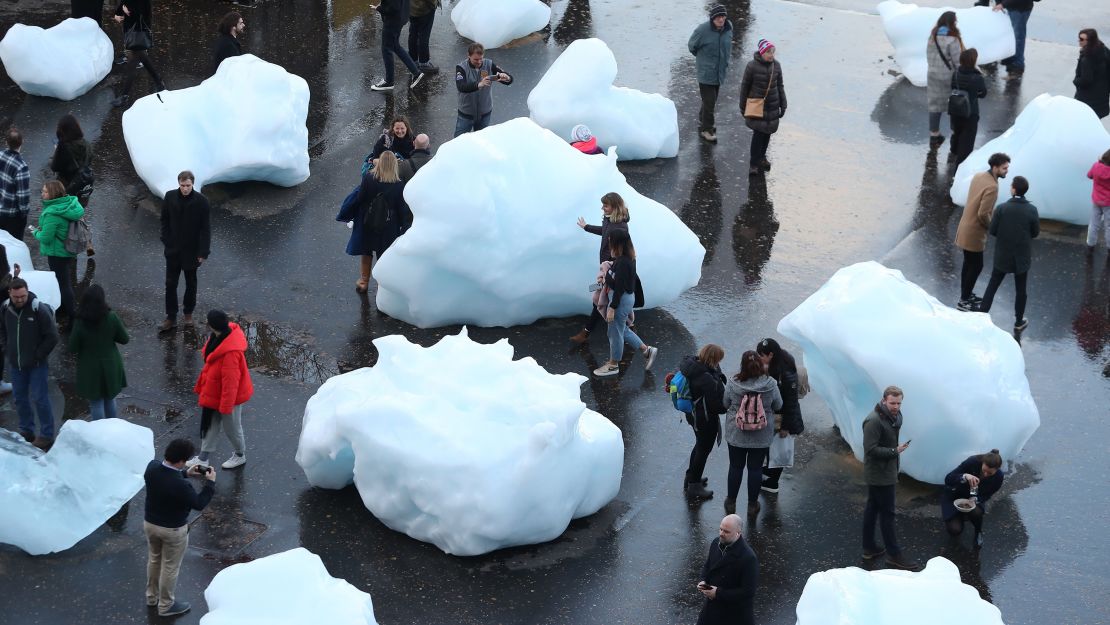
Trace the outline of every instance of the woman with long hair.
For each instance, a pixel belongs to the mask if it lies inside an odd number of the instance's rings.
[[[385,128],[373,147],[366,161],[373,161],[387,151],[393,152],[398,158],[406,159],[410,158],[415,148],[414,143],[415,135],[407,118],[403,116],[393,117],[389,127]]]
[[[1004,478],[1004,473],[1001,468],[1002,461],[998,449],[993,449],[989,452],[969,457],[945,477],[941,498],[942,517],[948,533],[955,538],[963,532],[965,521],[970,522],[975,529],[974,543],[977,549],[983,545],[983,520],[986,509],[986,502],[1001,488]],[[974,501],[974,507],[961,509],[954,504],[961,499]]]
[[[117,345],[129,343],[129,336],[121,320],[107,304],[104,290],[99,284],[92,284],[83,293],[76,319],[73,324],[68,343],[69,351],[77,356],[76,383],[77,393],[89,401],[92,420],[117,417],[116,397],[127,384],[123,363]]]
[[[41,195],[43,205],[39,220],[39,227],[32,230],[39,243],[40,254],[47,259],[50,271],[54,272],[58,284],[61,297],[61,309],[71,324],[74,319],[76,311],[73,283],[75,272],[75,254],[66,250],[65,245],[70,223],[81,219],[84,215],[84,209],[79,202],[77,197],[66,194],[63,184],[57,180],[51,180],[44,184]]]
[[[626,230],[613,230],[609,236],[609,247],[613,260],[604,278],[609,297],[609,303],[606,309],[606,315],[610,352],[609,360],[593,372],[596,376],[603,377],[619,374],[619,364],[623,356],[625,342],[641,353],[646,359],[645,370],[651,370],[659,349],[648,345],[629,327],[629,318],[634,308],[643,305],[643,296],[642,287],[636,273],[636,259],[635,250]]]
[[[84,176],[92,170],[84,169],[91,166],[93,154],[90,144],[86,141],[81,127],[76,117],[72,114],[66,114],[59,119],[56,129],[56,143],[50,166],[64,186],[67,194],[76,196],[82,205],[87,208],[92,189],[92,181]]]
[[[930,33],[926,49],[927,71],[927,93],[928,115],[931,149],[936,149],[943,143],[944,137],[940,132],[940,116],[947,111],[953,76],[958,66],[960,53],[965,49],[957,23],[955,11],[945,11],[940,16]]]
[[[623,199],[617,192],[610,192],[601,197],[601,208],[603,215],[602,224],[598,226],[590,225],[580,216],[577,222],[578,226],[587,232],[601,236],[601,244],[599,252],[599,264],[614,260],[609,250],[609,234],[616,229],[628,231],[629,212]],[[592,306],[590,318],[580,332],[569,339],[573,342],[580,344],[587,342],[591,333],[600,321],[602,323],[602,317],[596,306]]]
[[[724,503],[726,513],[733,514],[736,510],[736,500],[745,470],[747,470],[747,507],[749,514],[756,514],[760,508],[758,499],[762,484],[762,468],[768,453],[774,431],[771,414],[781,409],[783,402],[776,381],[766,373],[764,364],[755,351],[746,351],[742,356],[739,370],[728,382],[725,392],[725,439],[728,444],[729,458],[728,493]],[[737,422],[743,409],[757,400],[767,416],[767,422],[758,428],[742,429]]]
[[[1075,99],[1088,105],[1100,119],[1110,115],[1110,51],[1100,40],[1096,29],[1086,28],[1078,32],[1078,38],[1080,50],[1073,82],[1076,88]]]
[[[706,344],[693,356],[686,356],[680,364],[679,370],[687,381],[693,411],[685,415],[687,423],[692,427],[695,435],[695,442],[690,454],[689,464],[684,477],[684,491],[689,499],[712,499],[713,491],[706,488],[707,482],[703,477],[706,462],[720,433],[719,415],[725,412],[723,401],[726,378],[719,366],[726,353],[719,345]]]
[[[336,220],[351,223],[352,230],[346,250],[347,255],[360,256],[360,276],[356,283],[356,292],[367,293],[374,257],[380,259],[385,250],[412,225],[413,216],[403,197],[404,183],[399,176],[398,160],[392,151],[386,150],[375,160],[375,167],[364,175],[354,202],[344,205],[337,216]]]
[[[776,381],[782,402],[781,408],[776,412],[781,418],[781,423],[777,418],[774,430],[775,435],[784,438],[801,434],[804,428],[800,405],[800,392],[798,371],[794,357],[773,338],[765,338],[757,344],[756,352],[766,368],[767,374]],[[779,480],[783,471],[782,467],[772,468],[768,467],[763,470],[762,490],[772,493],[779,493]]]

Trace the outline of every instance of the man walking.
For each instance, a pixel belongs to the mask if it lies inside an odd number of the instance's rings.
[[[960,288],[960,299],[957,304],[957,308],[962,311],[978,311],[981,300],[973,291],[984,264],[984,252],[987,239],[987,229],[990,224],[998,194],[998,180],[1005,178],[1008,172],[1010,157],[1003,153],[994,153],[988,160],[989,170],[975,174],[970,184],[968,197],[957,230],[955,244],[963,253]]]
[[[996,237],[993,270],[982,302],[981,311],[989,313],[997,290],[1006,274],[1014,273],[1015,291],[1015,318],[1014,333],[1020,333],[1028,327],[1028,320],[1024,318],[1027,295],[1026,291],[1028,272],[1031,266],[1031,241],[1039,235],[1039,214],[1037,208],[1025,198],[1029,185],[1025,177],[1017,176],[1013,181],[1011,189],[1011,199],[1000,205],[996,210],[989,226],[990,234]]]
[[[181,564],[188,545],[188,516],[191,510],[203,510],[214,496],[216,473],[211,467],[197,465],[183,472],[187,460],[194,454],[195,446],[189,439],[179,438],[170,442],[165,451],[163,461],[153,460],[148,464],[144,476],[146,491],[144,529],[148,544],[146,602],[149,607],[156,607],[159,615],[164,617],[183,614],[191,609],[190,603],[175,600],[175,589]],[[204,478],[204,486],[199,493],[184,479],[186,475]]]
[[[903,419],[900,408],[903,401],[903,391],[895,386],[889,386],[884,390],[882,399],[863,422],[864,477],[869,489],[863,524],[863,559],[871,560],[886,554],[888,563],[896,568],[913,571],[921,570],[920,565],[904,556],[895,539],[895,495],[898,478],[900,454],[909,446],[909,442],[899,444],[899,434]],[[878,519],[885,549],[877,547],[874,537],[876,518]]]
[[[733,27],[727,16],[726,8],[719,4],[713,6],[709,12],[709,20],[696,27],[689,39],[688,48],[695,57],[701,104],[699,119],[699,130],[701,138],[712,143],[717,143],[715,131],[715,107],[720,87],[723,83],[728,69],[733,35]]]
[[[754,625],[754,597],[758,581],[759,567],[757,557],[742,536],[742,523],[739,515],[729,514],[721,521],[718,538],[712,540],[697,589],[707,599],[698,618],[698,625]]]
[[[13,127],[8,130],[6,137],[6,149],[0,153],[0,227],[18,240],[22,240],[28,217],[30,198],[30,182],[29,167],[20,154],[23,138],[18,129]]]
[[[233,11],[226,14],[221,20],[218,26],[218,36],[213,47],[214,64],[213,69],[213,75],[217,72],[222,61],[228,58],[243,54],[240,40],[240,36],[245,30],[245,22],[240,13]]]
[[[491,82],[497,82],[507,85],[512,84],[513,77],[484,56],[484,46],[478,42],[468,45],[467,53],[468,57],[456,66],[455,81],[458,93],[458,115],[454,137],[468,132],[481,130],[488,126],[492,112],[492,99]]]
[[[394,87],[395,68],[393,54],[397,55],[408,69],[412,77],[409,87],[414,88],[423,80],[424,74],[416,64],[407,51],[401,47],[399,40],[401,31],[410,16],[410,0],[382,0],[377,9],[382,18],[383,26],[381,34],[381,48],[382,56],[385,67],[385,78],[370,87],[375,91],[391,91]]]
[[[185,274],[185,290],[183,302],[184,321],[187,326],[192,324],[192,313],[196,305],[197,285],[197,270],[210,254],[210,208],[207,199],[199,192],[192,189],[195,178],[191,171],[185,170],[178,174],[179,189],[167,192],[164,198],[161,215],[161,235],[166,261],[166,283],[165,304],[166,318],[160,326],[160,332],[166,332],[176,327],[176,317],[178,310],[177,290],[180,274]]]
[[[55,433],[53,413],[48,391],[48,357],[58,343],[58,335],[53,311],[49,305],[38,300],[23,278],[13,278],[9,287],[9,299],[0,306],[0,345],[10,367],[14,398],[19,418],[19,430],[22,437],[40,449],[48,450],[54,442]],[[37,412],[39,427],[35,436],[35,416]]]
[[[414,138],[414,149],[410,157],[400,164],[399,169],[399,174],[402,181],[407,182],[414,176],[417,171],[431,160],[432,156],[430,149],[430,139],[427,134],[420,133]]]
[[[1005,9],[1013,28],[1015,39],[1015,54],[1000,62],[1007,67],[1008,79],[1019,78],[1023,75],[1025,67],[1025,58],[1024,54],[1026,41],[1027,24],[1030,18],[1035,0],[996,0],[993,10],[997,12]]]
[[[438,68],[430,62],[430,35],[433,27],[436,9],[441,7],[441,0],[411,0],[409,23],[408,52],[410,57],[415,61],[421,72],[428,74],[438,72]]]

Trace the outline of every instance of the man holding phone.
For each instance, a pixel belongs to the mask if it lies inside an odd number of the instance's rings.
[[[898,480],[900,455],[909,447],[910,441],[899,444],[899,435],[903,417],[900,409],[904,395],[898,386],[889,386],[884,390],[882,399],[863,422],[864,477],[868,487],[868,495],[863,524],[863,559],[872,560],[886,554],[887,562],[893,567],[905,570],[918,571],[922,568],[917,562],[906,559],[896,541],[894,529],[896,484]],[[885,548],[878,548],[874,539],[876,519],[878,519]]]
[[[737,514],[730,514],[722,519],[719,529],[719,536],[712,541],[697,589],[705,598],[706,602],[699,616],[698,625],[754,625],[754,596],[758,581],[759,567],[757,557],[742,536],[742,520]]]
[[[455,80],[458,93],[458,114],[456,128],[454,135],[456,137],[467,132],[481,130],[488,126],[492,113],[492,96],[491,83],[496,82],[507,85],[512,84],[513,77],[484,56],[484,46],[477,42],[468,46],[466,59],[457,65]]]

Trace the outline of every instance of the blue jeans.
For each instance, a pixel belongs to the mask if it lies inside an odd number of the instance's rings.
[[[1004,64],[1017,69],[1024,69],[1024,56],[1027,27],[1027,23],[1031,15],[1031,11],[1022,11],[1006,10],[1013,28],[1015,37],[1015,54],[1002,62]]]
[[[98,420],[106,418],[117,418],[117,410],[115,397],[92,400],[89,403],[91,415],[91,420]]]
[[[20,431],[35,433],[35,414],[37,411],[40,427],[38,434],[44,438],[54,438],[55,432],[53,414],[48,392],[48,380],[49,376],[48,365],[44,364],[37,367],[26,369],[18,369],[13,367],[10,373],[13,387],[13,395],[19,418]],[[34,411],[32,407],[32,400],[34,404]]]
[[[460,114],[457,119],[456,127],[454,137],[457,137],[467,132],[474,131],[480,131],[488,126],[492,115],[492,111],[480,116],[476,119],[469,119],[465,118]]]
[[[643,341],[627,326],[627,320],[633,309],[634,299],[634,293],[624,293],[620,298],[613,321],[608,323],[608,336],[610,347],[610,361],[619,362],[623,356],[625,342],[635,349],[642,349]],[[610,297],[617,297],[614,292]]]
[[[395,72],[393,54],[395,52],[408,69],[414,78],[421,72],[408,53],[399,43],[400,29],[394,30],[386,26],[383,30],[381,48],[383,61],[385,66],[385,80],[387,84],[393,84]]]

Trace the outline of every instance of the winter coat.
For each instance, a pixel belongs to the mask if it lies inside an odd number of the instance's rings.
[[[69,258],[74,258],[75,254],[66,251],[65,245],[70,223],[81,219],[84,214],[84,209],[80,204],[76,196],[67,195],[59,198],[43,201],[43,207],[39,220],[39,229],[33,234],[39,242],[39,249],[42,256]]]
[[[714,28],[711,20],[702,23],[695,28],[688,41],[688,49],[695,57],[697,79],[700,84],[715,85],[723,85],[729,64],[733,34],[732,22],[726,19],[723,29],[719,31]]]
[[[458,115],[464,119],[473,120],[492,112],[492,90],[495,84],[507,85],[512,83],[512,76],[506,72],[486,57],[478,68],[472,67],[468,57],[455,66],[455,83],[458,94]],[[483,70],[489,76],[504,73],[508,76],[508,80],[498,83],[492,82],[486,87],[478,87]]]
[[[396,137],[390,129],[386,129],[374,145],[369,157],[371,159],[376,159],[387,150],[392,152],[399,157],[403,159],[408,159],[412,154],[414,149],[414,139],[411,133],[406,133],[405,137]]]
[[[1099,49],[1087,54],[1080,54],[1077,64],[1073,83],[1076,88],[1075,99],[1084,103],[1091,107],[1099,118],[1107,117],[1110,113],[1110,50],[1104,44]]]
[[[597,138],[592,136],[589,140],[585,141],[572,142],[570,145],[580,152],[589,155],[605,154],[603,150],[597,146]]]
[[[214,45],[213,50],[214,63],[213,70],[213,75],[217,72],[223,60],[231,57],[238,56],[243,54],[240,41],[235,36],[224,33],[220,33]]]
[[[711,419],[716,422],[719,415],[725,412],[724,401],[724,392],[727,381],[725,376],[718,367],[711,368],[697,359],[695,355],[685,356],[678,369],[687,380],[694,409],[694,416],[700,424]]]
[[[238,324],[231,321],[229,334],[205,357],[203,366],[193,390],[198,396],[198,402],[201,407],[213,409],[222,414],[231,414],[233,407],[246,403],[253,395],[253,387],[245,357],[247,342],[244,334]]]
[[[411,211],[403,198],[404,182],[386,183],[374,178],[373,171],[369,171],[362,179],[356,201],[349,206],[341,208],[335,220],[343,222],[354,221],[352,231],[346,249],[347,255],[358,256],[380,255],[411,226],[413,218]],[[380,193],[385,195],[389,218],[385,228],[368,233],[364,232],[363,224],[373,201]]]
[[[781,66],[778,61],[773,61],[774,82],[768,91],[768,84],[771,78],[772,64],[763,60],[757,52],[745,68],[740,90],[740,106],[742,114],[748,98],[765,98],[763,119],[745,119],[746,124],[751,130],[772,134],[777,131],[780,118],[784,116],[787,108],[787,98],[785,93]]]
[[[989,231],[996,239],[993,269],[1005,273],[1027,273],[1031,266],[1031,241],[1039,235],[1039,215],[1035,206],[1023,197],[1012,197],[1010,200],[998,206],[991,221]]]
[[[421,17],[433,12],[436,9],[441,7],[441,0],[411,0],[410,11],[410,18],[414,18]]]
[[[754,625],[754,598],[758,584],[759,568],[758,558],[742,536],[722,550],[719,537],[714,539],[709,548],[709,553],[701,573],[701,580],[717,588],[716,597],[712,600],[706,599],[698,620],[698,625]]]
[[[76,389],[79,396],[90,400],[107,399],[115,397],[127,384],[123,362],[116,344],[125,344],[129,342],[129,336],[122,322],[115,312],[109,311],[106,317],[94,326],[79,317],[74,322],[68,342],[68,350],[77,355],[76,378]]]
[[[773,413],[782,409],[783,401],[776,380],[765,374],[759,377],[742,382],[729,377],[725,392],[725,438],[728,444],[735,447],[752,448],[769,448],[774,434]],[[746,391],[755,391],[760,393],[764,411],[767,417],[768,425],[758,430],[748,431],[740,430],[736,424],[735,415],[739,409],[742,397]]]
[[[409,157],[403,162],[399,164],[399,174],[402,181],[407,182],[413,178],[418,170],[425,165],[432,159],[432,155],[428,149],[414,149]]]
[[[46,364],[49,356],[57,344],[59,339],[52,308],[47,304],[38,300],[34,293],[29,291],[27,303],[18,311],[9,300],[0,304],[0,348],[12,369],[27,370]]]
[[[777,383],[783,406],[776,412],[782,415],[781,429],[785,429],[791,435],[799,435],[805,430],[800,407],[798,371],[793,363],[788,366],[782,366],[779,371],[771,370],[767,371]]]
[[[878,403],[873,410],[865,419],[862,425],[863,432],[864,474],[865,483],[870,486],[887,486],[897,484],[900,467],[900,455],[896,449],[899,445],[899,434],[903,419],[901,412],[891,421],[889,414]]]
[[[957,70],[959,63],[959,56],[964,48],[961,40],[953,36],[938,34],[935,38],[931,35],[927,41],[926,55],[927,65],[927,100],[929,113],[947,112],[953,74]]]
[[[587,224],[584,228],[586,232],[601,236],[601,245],[599,253],[599,262],[611,261],[612,258],[609,247],[609,234],[615,230],[621,230],[628,231],[628,222],[611,222],[608,216],[604,216],[601,227]]]
[[[122,28],[125,33],[133,27],[140,24],[144,28],[148,30],[152,30],[153,21],[152,14],[151,0],[121,0],[118,4],[115,13],[117,15],[123,16]],[[124,4],[128,9],[131,15],[126,15],[123,11]]]
[[[1110,207],[1110,167],[1100,162],[1096,162],[1088,171],[1087,177],[1093,180],[1092,202],[1101,207]]]
[[[969,118],[976,118],[980,117],[979,99],[985,97],[987,93],[987,88],[983,75],[975,68],[970,68],[960,67],[953,78],[950,83],[952,88],[963,90],[968,94],[970,113]]]
[[[998,181],[988,170],[974,175],[970,184],[968,197],[963,210],[958,226],[955,241],[956,246],[961,249],[972,252],[984,252],[987,238],[987,230],[990,224],[998,194]]]
[[[176,259],[183,269],[195,269],[198,265],[197,258],[207,259],[210,254],[210,207],[207,199],[195,189],[187,196],[182,196],[178,188],[165,193],[161,214],[161,241],[164,246],[164,256],[168,259]]]
[[[411,7],[410,0],[382,0],[377,9],[382,18],[383,24],[387,29],[400,31],[410,18]]]
[[[79,174],[82,168],[92,163],[92,148],[85,139],[78,139],[73,141],[60,142],[55,149],[50,165],[51,170],[56,173],[59,180],[65,186],[67,194],[76,196],[81,189],[73,187],[79,180]]]
[[[609,268],[605,273],[604,283],[613,294],[609,307],[616,311],[624,295],[629,293],[633,294],[633,308],[641,308],[644,304],[644,297],[641,283],[636,271],[636,260],[627,256],[622,256],[613,260]]]
[[[964,482],[963,474],[969,474],[980,478],[976,496],[978,500],[978,505],[982,512],[986,513],[986,502],[1001,488],[1004,478],[1004,472],[1000,469],[992,476],[984,478],[982,474],[982,462],[979,455],[974,455],[965,460],[945,477],[941,495],[941,502],[942,518],[946,521],[956,516],[958,511],[952,503],[957,499],[970,498],[970,485]]]

